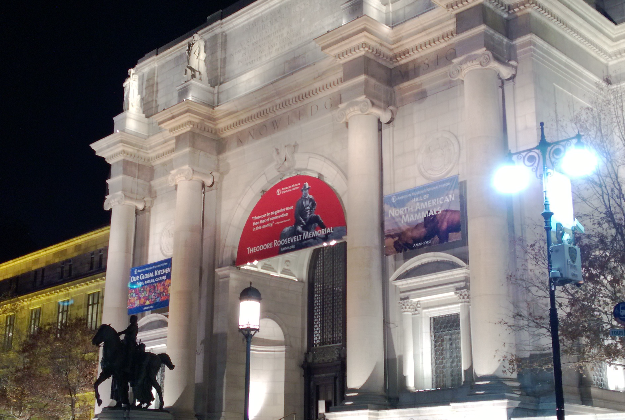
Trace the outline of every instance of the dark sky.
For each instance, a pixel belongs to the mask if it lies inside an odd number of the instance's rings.
[[[133,0],[63,0],[59,1],[5,1],[0,7],[0,29],[2,45],[0,63],[0,109],[2,121],[0,132],[0,262],[19,256],[107,225],[111,214],[103,210],[108,166],[88,145],[112,133],[114,116],[122,112],[123,83],[129,70],[144,55],[203,24],[209,15],[237,2],[233,1]]]

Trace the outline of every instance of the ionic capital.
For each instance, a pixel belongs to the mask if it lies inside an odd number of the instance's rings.
[[[336,122],[346,122],[354,115],[376,115],[380,120],[382,122],[386,124],[392,122],[396,111],[395,107],[390,107],[383,109],[373,104],[372,100],[362,97],[340,105],[339,108],[335,115]]]
[[[469,303],[470,301],[470,291],[467,289],[463,289],[461,290],[456,290],[455,293],[458,299],[461,303]]]
[[[483,49],[480,51],[473,53],[454,59],[454,63],[449,70],[449,76],[452,80],[459,79],[463,80],[468,72],[478,69],[492,69],[496,71],[501,79],[507,80],[513,77],[516,73],[516,69],[517,63],[514,61],[509,61],[508,63],[504,63],[496,59],[490,51]]]
[[[410,314],[415,315],[420,314],[421,308],[421,306],[420,302],[411,300],[401,300],[398,302],[400,309],[401,313],[406,314]]]
[[[133,205],[139,210],[144,210],[148,204],[148,200],[144,199],[139,199],[130,197],[122,192],[116,192],[118,193],[111,194],[106,197],[104,204],[104,209],[108,211],[112,209],[114,206],[121,205]]]
[[[170,173],[168,180],[170,185],[176,185],[182,181],[186,181],[197,180],[202,182],[207,188],[212,187],[215,183],[216,179],[212,172],[208,174],[203,173],[195,170],[188,166],[175,169]]]

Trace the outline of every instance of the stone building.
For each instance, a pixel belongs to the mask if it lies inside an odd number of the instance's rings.
[[[262,293],[261,328],[253,342],[250,418],[268,420],[289,416],[309,420],[324,413],[327,418],[479,418],[498,419],[553,415],[553,390],[549,377],[519,377],[505,369],[505,356],[531,357],[523,345],[532,339],[503,325],[520,296],[506,280],[519,258],[509,246],[509,238],[527,234],[529,224],[541,225],[541,191],[538,181],[522,198],[504,199],[491,188],[492,173],[508,152],[536,146],[539,122],[545,120],[548,139],[568,137],[567,120],[604,78],[621,83],[625,42],[616,3],[587,3],[581,0],[262,0],[242,2],[209,17],[204,25],[141,58],[125,83],[124,112],[114,118],[114,132],[91,146],[112,168],[105,208],[112,210],[103,320],[119,330],[127,325],[129,269],[172,258],[168,308],[143,313],[144,341],[169,353],[177,368],[165,375],[164,400],[176,419],[237,419],[243,414],[245,347],[237,328],[239,293],[251,283]],[[616,419],[625,408],[623,393],[614,391],[622,380],[603,381],[604,390],[570,371],[565,378],[567,412]]]
[[[95,329],[100,325],[104,290],[109,234],[109,228],[105,227],[12,260],[0,264],[0,295],[2,299],[0,306],[0,319],[2,331],[2,345],[4,349],[12,347],[19,338],[37,330],[39,326],[48,323],[64,324],[71,317],[81,317],[86,319],[90,327]]]

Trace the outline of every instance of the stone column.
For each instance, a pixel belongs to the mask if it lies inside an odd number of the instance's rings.
[[[103,305],[102,324],[109,324],[119,332],[128,326],[128,286],[133,259],[133,248],[135,233],[135,209],[143,210],[145,206],[145,201],[131,198],[122,192],[118,192],[107,196],[104,205],[104,210],[112,210],[107,263],[105,289]],[[111,379],[100,385],[100,392],[103,403],[96,411],[111,404],[110,389]]]
[[[422,317],[421,304],[417,301],[412,313],[412,322],[413,330],[412,334],[413,338],[413,345],[414,381],[416,390],[421,390],[430,388],[431,384],[426,386],[425,382],[423,366],[423,337],[422,324],[423,320]]]
[[[347,331],[346,338],[347,354],[346,358],[347,370],[347,396],[364,404],[384,403],[384,359],[383,336],[382,267],[383,252],[381,222],[381,158],[378,128],[378,121],[390,122],[393,116],[391,110],[384,111],[374,106],[370,100],[363,97],[341,105],[336,120],[348,122],[348,186],[347,215],[348,230],[347,249]]]
[[[167,351],[176,367],[173,371],[168,371],[165,377],[164,404],[174,415],[176,419],[194,419],[195,375],[200,274],[202,245],[202,220],[204,179],[187,166],[173,171],[169,178],[170,184],[177,186],[172,265],[172,281],[170,289],[169,316],[167,344]]]
[[[469,310],[470,308],[470,293],[468,289],[460,290],[455,292],[460,302],[460,322],[461,340],[462,362],[463,378],[464,382],[471,382],[473,378],[472,356],[471,337],[471,327]]]
[[[416,303],[411,300],[399,301],[400,310],[402,314],[403,346],[403,373],[405,380],[405,387],[410,390],[415,390],[415,376],[414,349],[413,326],[413,313],[416,308]]]
[[[514,334],[500,322],[508,317],[511,301],[508,294],[507,281],[509,254],[508,226],[506,200],[492,188],[492,177],[495,170],[505,160],[505,154],[500,85],[500,78],[507,79],[514,75],[515,68],[496,61],[491,53],[485,50],[456,59],[450,70],[451,79],[464,79],[464,96],[466,139],[466,164],[469,261],[471,273],[471,317],[474,371],[477,377],[489,377],[502,378],[511,376],[503,371],[502,356],[515,351]]]

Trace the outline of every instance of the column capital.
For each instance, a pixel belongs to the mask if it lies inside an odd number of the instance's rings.
[[[411,300],[401,300],[398,302],[400,309],[401,313],[416,315],[421,313],[421,306],[420,302]]]
[[[189,166],[183,166],[185,167],[178,168],[171,171],[168,180],[170,185],[176,185],[182,181],[186,181],[197,180],[201,182],[208,188],[214,186],[216,180],[216,176],[211,172],[207,174],[195,170]]]
[[[336,122],[347,122],[352,115],[375,115],[384,123],[390,123],[394,118],[396,112],[396,108],[392,106],[384,109],[373,104],[373,103],[370,99],[363,96],[343,104],[339,105],[339,109],[335,115]]]
[[[461,290],[457,290],[456,289],[455,294],[460,302],[463,303],[469,303],[470,301],[470,293],[469,289],[463,289]]]
[[[460,79],[464,80],[467,73],[476,69],[492,69],[496,71],[501,79],[507,80],[513,77],[516,73],[517,62],[513,61],[506,63],[500,61],[493,56],[492,52],[485,49],[482,49],[475,52],[457,58],[453,60],[454,64],[449,68],[449,77],[453,80]]]
[[[151,204],[151,199],[141,198],[134,198],[129,196],[123,192],[117,192],[107,196],[104,203],[104,210],[111,210],[114,206],[121,205],[133,205],[139,210],[143,210]]]

